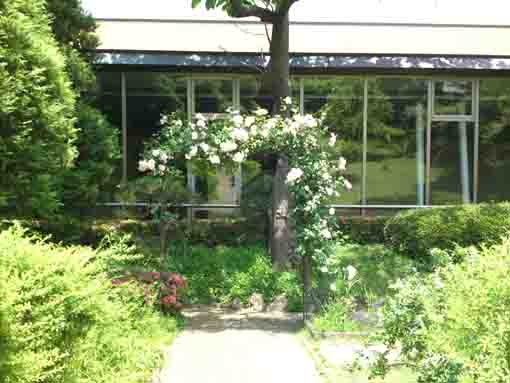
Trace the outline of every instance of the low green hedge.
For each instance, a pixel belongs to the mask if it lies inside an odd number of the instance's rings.
[[[386,241],[391,247],[411,257],[425,257],[429,255],[431,249],[436,248],[447,250],[453,249],[457,246],[467,246],[485,244],[495,244],[500,243],[502,239],[510,230],[510,203],[467,205],[462,206],[413,210],[399,213],[388,221],[384,230]]]
[[[339,230],[346,238],[349,242],[363,245],[372,244],[384,243],[385,238],[384,233],[385,226],[389,218],[387,217],[340,217],[338,222],[339,226]]]

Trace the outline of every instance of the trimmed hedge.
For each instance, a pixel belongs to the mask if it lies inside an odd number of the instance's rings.
[[[457,245],[465,247],[473,245],[478,246],[482,244],[490,245],[500,243],[502,239],[510,230],[510,203],[466,205],[462,206],[413,210],[400,213],[389,220],[386,225],[385,230],[386,242],[393,248],[411,257],[426,257],[430,255],[430,250],[436,248],[447,250],[453,250]]]

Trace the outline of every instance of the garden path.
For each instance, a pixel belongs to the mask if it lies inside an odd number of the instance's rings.
[[[318,383],[322,381],[316,369],[313,361],[301,345],[296,333],[301,327],[301,318],[300,314],[266,313],[257,313],[246,311],[236,311],[208,306],[196,306],[183,311],[188,323],[186,328],[175,341],[169,352],[167,365],[156,380],[159,383],[279,383],[287,382],[300,383]]]

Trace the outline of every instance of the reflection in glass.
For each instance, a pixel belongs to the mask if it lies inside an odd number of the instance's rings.
[[[337,143],[334,149],[337,158],[344,157],[347,161],[347,168],[345,175],[353,186],[352,191],[343,191],[341,196],[331,202],[338,204],[361,205],[362,175],[363,141],[363,96],[364,88],[362,79],[348,78],[317,78],[304,80],[304,113],[324,113],[324,122],[331,132],[336,134],[338,138]],[[352,210],[349,214],[360,213]]]
[[[240,80],[240,108],[242,113],[247,113],[261,107],[269,111],[272,111],[273,99],[270,89],[263,89],[262,77],[245,77]],[[294,102],[297,106],[299,103],[299,79],[290,79],[291,96]]]
[[[126,73],[127,102],[128,168],[128,179],[138,178],[139,174],[137,168],[137,164],[143,151],[144,142],[151,137],[159,132],[161,128],[160,122],[162,113],[182,112],[186,113],[186,107],[187,81],[182,77],[176,77],[165,73],[143,72]]]
[[[508,179],[510,175],[510,79],[489,79],[481,81],[480,90],[480,139],[479,162],[479,202],[502,201],[510,201],[510,189]]]
[[[474,147],[474,127],[473,123],[463,122],[433,122],[432,127],[431,156],[431,204],[436,205],[454,204],[471,203],[473,194],[472,189],[473,159]]]
[[[369,81],[368,112],[367,169],[367,205],[423,205],[425,201],[425,153],[426,143],[425,136],[426,128],[427,82],[423,80],[413,79],[384,78]]]
[[[225,113],[229,107],[233,107],[233,81],[229,79],[199,79],[194,81],[195,91],[195,113]]]
[[[445,80],[443,81],[434,81],[434,115],[472,115],[472,98],[473,82],[465,80]]]

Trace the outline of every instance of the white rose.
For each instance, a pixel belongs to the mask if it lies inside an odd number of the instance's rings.
[[[240,163],[244,161],[245,157],[245,155],[243,153],[239,152],[233,156],[233,161],[237,163]]]
[[[288,96],[283,99],[285,100],[283,100],[286,105],[290,105],[292,104],[292,100],[291,97]]]
[[[320,270],[322,273],[326,273],[328,272],[328,268],[326,266],[322,266],[320,269]]]
[[[161,163],[158,167],[158,170],[162,173],[166,170],[166,166],[162,164]]]
[[[249,136],[247,131],[243,129],[237,128],[239,129],[234,129],[232,136],[233,138],[243,142],[248,140]]]
[[[197,121],[196,125],[201,128],[205,128],[206,127],[206,123],[205,120],[200,119],[200,120]]]
[[[349,181],[345,179],[344,181],[344,185],[347,190],[351,190],[352,189],[352,185]]]
[[[253,113],[257,116],[264,116],[268,114],[268,111],[265,109],[260,108],[258,109]]]
[[[334,214],[335,216],[335,209],[334,208],[330,208],[329,210],[329,214],[333,216]]]
[[[160,155],[160,160],[163,162],[167,162],[168,158],[169,158],[167,154],[163,152]]]
[[[287,176],[286,181],[288,183],[292,183],[302,177],[303,173],[303,171],[299,168],[292,168],[289,172]]]
[[[180,120],[176,120],[174,123],[174,125],[178,127],[182,127],[183,126],[183,122]]]
[[[191,136],[193,140],[197,140],[198,138],[198,133],[194,131],[191,133]]]
[[[248,116],[247,118],[246,116],[245,123],[245,127],[248,128],[252,126],[255,122],[255,117],[253,116]]]
[[[151,159],[147,161],[147,169],[153,171],[155,168],[155,164],[156,166],[154,159]]]
[[[308,128],[313,128],[317,127],[318,123],[317,121],[312,115],[308,114],[304,116],[303,121],[304,125]]]
[[[199,145],[200,147],[204,152],[205,153],[207,153],[209,150],[209,145],[205,143],[202,143]]]
[[[193,146],[190,150],[189,156],[190,155],[192,157],[196,156],[198,151],[198,150],[197,146]]]
[[[335,146],[337,138],[336,134],[332,133],[334,134],[331,134],[331,136],[329,140],[329,146],[331,147]]]
[[[163,115],[160,120],[160,124],[163,125],[167,123],[168,121],[168,117],[164,115]]]
[[[330,290],[333,291],[337,291],[337,288],[335,283],[331,283],[333,284],[330,284]]]
[[[331,232],[327,229],[323,229],[321,232],[321,234],[324,238],[329,240],[330,239],[332,238]]]
[[[327,189],[326,187],[326,192],[328,196],[332,196],[334,193],[334,192],[333,188],[328,187]]]
[[[159,157],[159,156],[161,152],[161,151],[157,149],[153,149],[155,150],[152,150],[152,155],[155,157]]]
[[[186,154],[185,155],[185,159],[187,160],[191,160],[192,158],[192,156],[188,153]]]
[[[221,143],[220,146],[221,151],[226,152],[231,152],[236,150],[238,146],[237,145],[236,143],[232,141],[228,141],[228,142]]]
[[[209,157],[209,160],[211,164],[220,164],[220,159],[218,155],[213,155]]]
[[[139,163],[138,169],[140,172],[144,172],[148,170],[148,168],[147,161],[145,160],[140,160]]]
[[[235,115],[232,119],[233,122],[235,126],[239,127],[242,126],[243,122],[243,117],[240,115]]]
[[[203,114],[199,113],[197,113],[196,115],[195,113],[195,118],[200,121],[204,121],[205,120],[205,116]]]
[[[347,161],[346,160],[344,157],[340,157],[339,161],[338,162],[338,169],[343,171],[346,170]]]

